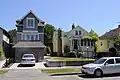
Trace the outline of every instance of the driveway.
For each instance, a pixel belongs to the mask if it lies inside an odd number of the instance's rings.
[[[40,69],[18,69],[14,70],[16,69],[12,69],[10,70],[9,71],[9,72],[1,76],[0,75],[0,80],[66,80],[62,78],[53,77],[49,76],[46,74],[41,73]]]
[[[34,66],[26,66],[22,67],[18,65],[20,65],[20,63],[15,63],[8,69],[38,69],[45,68],[44,63],[46,62],[39,62],[34,64],[36,65]]]

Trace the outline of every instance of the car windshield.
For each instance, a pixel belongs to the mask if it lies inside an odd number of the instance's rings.
[[[33,55],[24,55],[25,59],[27,57],[31,57],[32,59]]]
[[[95,60],[94,64],[100,64],[104,63],[106,59],[100,59],[96,61]]]

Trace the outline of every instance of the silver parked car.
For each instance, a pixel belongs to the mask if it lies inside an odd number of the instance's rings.
[[[99,77],[103,75],[104,74],[120,73],[120,57],[104,57],[102,58],[101,58],[93,63],[87,64],[82,66],[82,70],[81,68],[82,73],[95,75],[95,76]]]
[[[25,64],[23,65],[28,64],[35,65],[35,58],[33,54],[24,54],[23,56],[20,64],[22,65]]]

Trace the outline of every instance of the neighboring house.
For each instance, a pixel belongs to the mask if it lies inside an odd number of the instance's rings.
[[[10,37],[8,33],[5,29],[2,28],[2,26],[0,26],[0,51],[6,55],[4,56],[8,58],[12,57],[12,52],[11,54],[12,50],[12,45],[10,43]]]
[[[116,49],[114,44],[115,42],[115,38],[119,38],[120,36],[120,25],[118,25],[118,28],[111,30],[108,32],[107,32],[98,38],[100,39],[99,42],[99,47],[98,52],[109,52],[114,51],[112,52],[117,53],[118,50]]]
[[[64,53],[64,48],[66,45],[69,46],[70,50],[70,52],[77,50],[82,51],[84,53],[84,57],[91,57],[94,55],[92,54],[94,51],[94,42],[92,41],[84,40],[85,37],[89,35],[89,34],[86,30],[79,26],[75,26],[77,27],[73,27],[71,28],[73,29],[68,32],[66,32],[62,31],[62,38],[61,36],[62,40],[62,53]],[[56,52],[57,54],[58,50],[58,31],[55,31],[53,37],[53,52]]]
[[[44,58],[45,49],[45,45],[43,44],[44,42],[44,21],[41,20],[34,14],[33,13],[31,10],[29,13],[24,16],[20,19],[16,21],[17,33],[17,42],[13,47],[15,50],[15,62],[20,62],[21,60],[21,56],[22,58],[23,54],[27,54],[31,53],[34,54],[34,55],[36,59],[36,61],[42,61]]]

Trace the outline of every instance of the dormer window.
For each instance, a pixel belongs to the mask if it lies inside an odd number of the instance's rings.
[[[75,31],[75,35],[81,35],[81,31]]]
[[[79,31],[79,35],[81,35],[81,31]]]
[[[75,34],[78,35],[78,31],[75,31]]]
[[[26,25],[27,28],[34,28],[35,26],[35,19],[33,18],[27,18]]]

